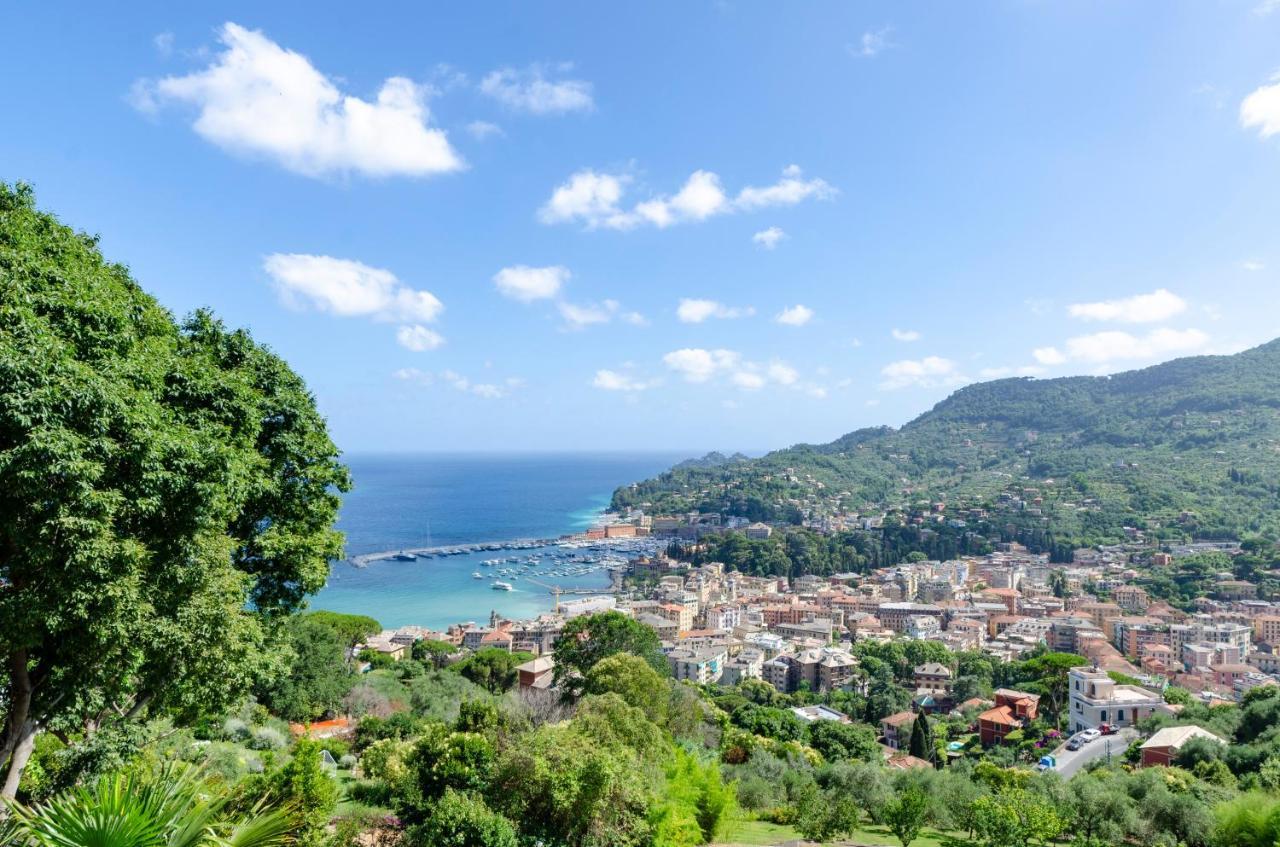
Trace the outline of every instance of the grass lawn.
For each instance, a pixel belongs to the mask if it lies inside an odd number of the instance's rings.
[[[791,827],[758,820],[744,820],[733,823],[721,846],[763,847],[801,839],[800,835]],[[859,830],[848,839],[832,843],[839,844],[866,845],[870,847],[900,847],[900,842],[885,827],[869,826]],[[922,832],[920,837],[912,843],[912,847],[963,847],[969,843],[961,838],[926,828]]]

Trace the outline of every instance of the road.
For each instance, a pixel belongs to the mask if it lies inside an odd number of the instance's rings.
[[[1113,762],[1122,756],[1131,742],[1138,737],[1137,731],[1132,728],[1123,728],[1114,735],[1099,738],[1076,751],[1067,751],[1065,743],[1052,753],[1057,759],[1058,764],[1054,770],[1064,779],[1068,779],[1090,762],[1106,758],[1109,749]]]

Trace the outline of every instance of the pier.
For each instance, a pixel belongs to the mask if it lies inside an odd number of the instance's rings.
[[[349,557],[343,560],[356,567],[362,568],[374,562],[394,560],[396,556],[413,556],[417,558],[437,558],[481,552],[508,550],[520,550],[557,545],[572,538],[568,536],[554,539],[522,539],[500,542],[481,542],[464,544],[401,549],[362,554]]]

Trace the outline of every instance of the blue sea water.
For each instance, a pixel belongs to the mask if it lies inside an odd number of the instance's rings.
[[[642,454],[486,454],[347,455],[355,487],[345,498],[337,525],[346,533],[348,555],[422,547],[532,538],[551,538],[587,529],[607,506],[614,487],[656,475],[687,455],[646,453]],[[518,580],[514,592],[493,591],[488,580],[473,579],[483,560],[506,554],[484,552],[406,562],[380,560],[360,569],[346,563],[334,563],[328,585],[311,600],[310,608],[371,615],[388,628],[414,624],[436,628],[467,620],[487,621],[491,609],[510,617],[530,617],[550,609],[554,601],[547,592]],[[603,587],[608,581],[601,571],[572,581],[558,580],[561,586]]]

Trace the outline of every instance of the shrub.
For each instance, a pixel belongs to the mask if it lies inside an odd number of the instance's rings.
[[[258,750],[280,750],[286,746],[287,741],[283,733],[271,727],[259,727],[253,729],[248,743],[251,749]]]

